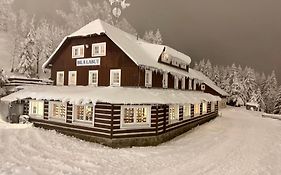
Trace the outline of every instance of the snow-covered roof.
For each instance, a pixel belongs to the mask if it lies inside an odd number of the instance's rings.
[[[180,104],[193,103],[191,104],[200,103],[206,101],[221,101],[220,97],[214,96],[210,94],[197,91],[189,91],[171,90],[136,88],[112,87],[102,87],[80,86],[32,86],[34,87],[28,86],[19,91],[2,98],[1,101],[6,102],[11,102],[15,101],[29,98],[39,100],[58,100],[64,102],[68,102],[72,104],[86,104],[91,103],[95,104],[99,102],[117,104]]]
[[[50,57],[42,66],[43,69],[47,67],[47,66],[66,40],[69,38],[76,37],[80,36],[80,37],[93,35],[95,34],[99,35],[105,33],[111,40],[139,66],[145,66],[160,69],[166,72],[166,66],[162,66],[157,62],[160,56],[164,50],[170,55],[179,59],[183,61],[187,64],[191,63],[190,57],[167,46],[163,45],[149,44],[143,40],[139,39],[135,36],[125,32],[99,19],[98,19],[83,27],[77,31],[66,37],[63,40]]]
[[[203,81],[203,82],[218,93],[222,95],[223,96],[229,96],[229,94],[219,87],[211,80],[201,72],[193,69],[189,69],[190,75],[191,73],[194,77],[195,78],[196,78]]]

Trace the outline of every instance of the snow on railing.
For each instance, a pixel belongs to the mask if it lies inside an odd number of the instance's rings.
[[[281,120],[281,115],[273,114],[269,114],[266,113],[262,114],[262,117],[276,119]]]

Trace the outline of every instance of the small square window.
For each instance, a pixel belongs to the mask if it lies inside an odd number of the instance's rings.
[[[102,43],[98,43],[92,44],[92,55],[93,57],[100,56],[106,56],[106,43],[104,42]]]
[[[204,91],[205,91],[205,87],[206,89],[205,84],[201,84],[201,90]]]
[[[83,58],[84,56],[84,45],[80,45],[78,46],[73,46],[72,49],[72,58]]]

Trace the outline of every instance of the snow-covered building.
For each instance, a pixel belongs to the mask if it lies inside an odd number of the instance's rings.
[[[206,84],[198,73],[189,68],[191,61],[190,57],[167,46],[148,43],[100,20],[95,20],[72,34],[64,38],[53,54],[44,64],[42,68],[51,70],[51,78],[54,82],[54,86],[40,86],[26,87],[22,90],[5,97],[1,100],[8,102],[22,101],[23,105],[23,113],[30,116],[30,120],[35,126],[53,129],[69,135],[115,147],[149,145],[156,145],[183,133],[191,128],[215,118],[218,114],[218,104],[221,98],[205,92]]]
[[[247,110],[256,111],[260,111],[260,105],[257,103],[253,102],[249,102],[247,103],[246,104],[246,108]]]

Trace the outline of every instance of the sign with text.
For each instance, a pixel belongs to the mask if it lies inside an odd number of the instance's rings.
[[[93,58],[79,59],[76,60],[76,65],[79,66],[91,66],[100,65],[100,59],[99,57],[97,58]]]

